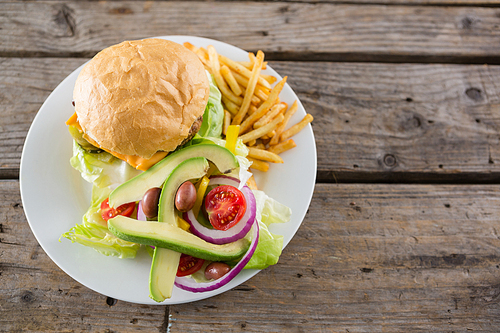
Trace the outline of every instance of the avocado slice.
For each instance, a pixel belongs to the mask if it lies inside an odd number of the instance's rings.
[[[214,144],[199,144],[197,145],[189,146],[174,152],[168,155],[162,160],[149,169],[121,185],[111,192],[109,199],[109,203],[111,207],[117,207],[125,203],[139,201],[147,190],[154,187],[161,187],[164,182],[176,167],[182,162],[193,157],[204,157],[215,165],[221,173],[227,173],[239,166],[237,159],[228,149]]]
[[[160,223],[156,222],[151,222],[157,226],[167,225],[180,230],[177,225],[176,215],[174,205],[176,193],[181,184],[189,180],[203,177],[209,169],[209,164],[206,158],[202,157],[194,157],[183,161],[173,169],[164,183],[159,202],[158,219]],[[181,253],[177,248],[173,249],[163,248],[157,244],[154,251],[149,280],[150,292],[150,297],[155,301],[160,302],[171,297],[173,287]]]
[[[213,261],[231,261],[239,259],[247,252],[250,242],[244,238],[232,243],[218,245],[207,242],[189,232],[168,223],[164,223],[139,221],[134,219],[122,216],[118,216],[108,221],[108,228],[114,235],[121,239],[140,244],[151,245],[163,250],[168,249],[186,254],[202,259]],[[177,272],[177,266],[174,271]]]

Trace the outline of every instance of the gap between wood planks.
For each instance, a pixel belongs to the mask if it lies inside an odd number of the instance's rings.
[[[492,55],[488,56],[447,55],[392,54],[355,52],[343,53],[327,52],[323,53],[311,52],[280,52],[266,51],[266,60],[271,61],[283,61],[308,62],[312,61],[319,62],[344,62],[348,63],[361,62],[367,63],[426,64],[467,64],[472,65],[476,64],[485,65],[500,65],[500,57]],[[92,58],[96,53],[91,51],[73,52],[54,52],[24,51],[19,52],[9,51],[0,51],[0,57],[7,58]],[[258,50],[249,50],[249,52],[255,52]]]
[[[273,2],[293,2],[313,4],[324,4],[347,5],[374,5],[397,6],[416,6],[439,7],[445,6],[454,7],[476,7],[499,8],[500,4],[495,0],[478,1],[470,0],[426,0],[374,0],[363,0],[341,1],[331,0],[317,1],[295,0],[281,0]],[[230,2],[233,0],[218,0],[218,2]],[[253,0],[256,2],[264,1],[266,0]]]
[[[395,184],[448,185],[478,185],[483,184],[500,185],[500,172],[482,173],[465,172],[448,174],[436,173],[410,172],[363,172],[335,171],[317,170],[316,184],[322,183],[329,184]],[[5,180],[19,180],[19,170],[15,168],[7,168],[5,169],[0,169],[0,181]]]
[[[444,6],[455,7],[477,7],[500,8],[500,3],[497,3],[496,0],[477,1],[473,0],[356,0],[346,1],[338,0],[340,1],[332,0],[317,0],[313,1],[303,0],[253,0],[253,2],[269,2],[292,3],[323,4],[348,5],[374,5],[397,6],[417,6],[438,7]],[[217,2],[233,2],[233,0],[217,0]],[[60,0],[48,0],[44,2],[60,2]],[[138,2],[146,2],[149,0],[132,0]],[[166,2],[170,0],[158,0],[158,2]]]
[[[410,184],[433,185],[478,185],[485,184],[496,185],[500,184],[500,172],[482,173],[467,172],[453,173],[434,173],[412,172],[377,172],[333,171],[318,170],[317,174],[316,183],[359,184]]]

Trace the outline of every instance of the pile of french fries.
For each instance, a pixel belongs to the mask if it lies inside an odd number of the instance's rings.
[[[297,134],[314,119],[309,113],[299,122],[287,128],[290,119],[297,110],[298,105],[296,100],[291,106],[279,99],[279,95],[285,85],[287,77],[276,83],[277,78],[260,72],[268,66],[264,59],[264,53],[259,50],[257,54],[249,53],[249,61],[244,61],[237,62],[217,53],[214,47],[210,45],[206,48],[200,48],[186,42],[184,46],[196,53],[206,68],[213,76],[222,94],[222,101],[225,111],[223,134],[225,135],[229,125],[240,125],[239,137],[249,149],[248,159],[252,162],[251,168],[262,171],[268,171],[270,163],[283,163],[283,159],[278,155],[297,146],[291,137]]]

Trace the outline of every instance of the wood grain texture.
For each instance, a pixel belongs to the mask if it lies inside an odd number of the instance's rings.
[[[203,2],[71,1],[28,2],[17,1],[2,4],[0,46],[0,56],[91,56],[103,48],[127,39],[137,39],[151,36],[180,34],[205,36],[233,44],[248,50],[263,49],[272,58],[279,59],[401,62],[405,61],[499,63],[498,56],[500,49],[500,17],[497,9],[477,7],[357,5],[326,3],[292,3],[232,2],[230,6],[225,2]]]
[[[500,198],[498,186],[331,185],[318,184],[307,216],[296,236],[285,250],[278,265],[265,270],[244,284],[225,294],[195,303],[171,307],[171,332],[203,331],[208,332],[410,332],[434,332],[497,331],[500,311],[499,244],[497,216]]]
[[[303,103],[307,111],[315,117],[313,124],[318,154],[318,177],[320,181],[333,182],[372,181],[427,182],[498,182],[500,178],[500,117],[500,86],[497,79],[500,75],[500,66],[494,66],[345,63],[271,62],[271,66],[281,74],[290,76],[288,81]],[[18,168],[25,136],[36,113],[43,102],[63,78],[87,59],[69,59],[39,58],[29,59],[5,58],[0,60],[0,118],[0,171],[7,175]]]
[[[165,332],[168,322],[168,310],[166,306],[154,306],[140,305],[119,301],[113,306],[107,305],[107,297],[88,289],[72,279],[57,267],[45,253],[34,237],[25,218],[21,201],[18,181],[0,181],[0,281],[0,332],[122,332],[142,330],[149,332]]]
[[[0,168],[6,170],[2,173],[12,176],[14,170],[19,169],[20,158],[26,135],[37,112],[45,100],[63,79],[88,59],[35,59],[5,58],[0,60],[0,146]]]
[[[499,5],[498,0],[347,0],[318,0],[313,2],[326,3],[345,4],[347,3],[360,5],[369,4],[401,5],[405,5],[409,6],[416,5],[439,6],[444,6],[442,5],[451,6],[485,6],[498,7]],[[302,2],[309,3],[313,1],[309,0],[272,0],[278,2]]]
[[[111,307],[106,304],[106,298],[75,282],[52,263],[34,239],[22,211],[17,181],[0,181],[0,272],[3,282],[0,288],[0,332],[51,331],[128,332],[142,329],[148,332],[165,332],[168,324],[171,332],[338,332],[467,331],[495,332],[500,322],[500,257],[498,250],[500,243],[498,220],[500,212],[500,185],[465,186],[317,184],[309,211],[297,234],[284,251],[279,263],[263,271],[244,284],[219,296],[188,304],[171,306],[168,314],[165,307],[136,305],[120,301]]]
[[[274,62],[270,64],[281,74],[290,76],[288,81],[299,96],[307,111],[315,116],[313,127],[315,131],[318,155],[318,177],[324,181],[391,181],[406,182],[410,181],[441,182],[445,181],[462,182],[498,181],[500,168],[499,132],[500,126],[500,86],[496,78],[500,76],[500,66],[420,65],[407,64],[307,63]]]
[[[492,7],[499,7],[498,0],[347,0],[317,0],[313,1],[309,0],[266,0],[266,2],[276,2],[285,3],[289,2],[318,3],[347,4],[346,3],[359,5],[372,4],[399,5],[421,5],[440,6],[444,5],[451,6],[467,6],[467,5],[479,7],[483,6]],[[186,1],[198,2],[203,1],[210,2],[213,0],[186,0]],[[31,0],[34,1],[44,2],[55,1],[61,1],[59,0]],[[128,0],[131,1],[145,2],[151,0]],[[119,2],[123,0],[108,0],[114,2]],[[0,0],[0,3],[9,1],[11,0]],[[228,3],[233,2],[230,0],[224,0]],[[158,1],[171,1],[169,0],[155,0]],[[222,0],[218,0],[218,2],[223,2]]]

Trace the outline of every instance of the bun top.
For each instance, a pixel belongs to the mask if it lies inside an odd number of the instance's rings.
[[[77,79],[74,89],[73,97],[78,120],[85,134],[95,141],[104,149],[127,155],[133,155],[149,158],[158,151],[173,151],[190,133],[191,127],[196,120],[203,115],[209,97],[209,81],[203,65],[195,54],[183,46],[173,42],[161,39],[146,39],[138,41],[126,41],[102,50],[83,68]]]

